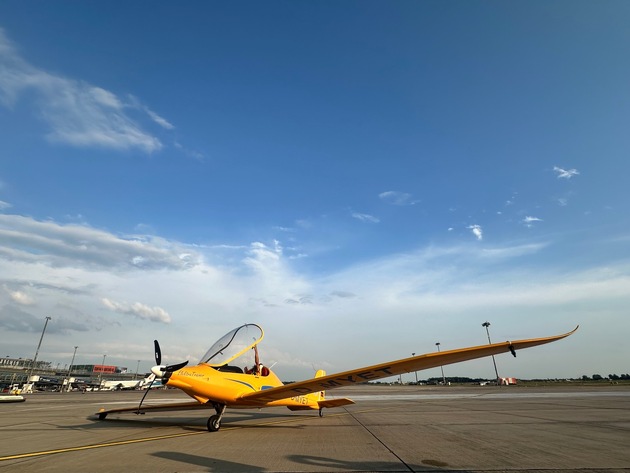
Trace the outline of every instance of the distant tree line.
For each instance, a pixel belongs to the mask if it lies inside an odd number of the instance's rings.
[[[590,377],[587,375],[583,375],[581,379],[585,381],[590,380],[597,381],[601,380],[608,379],[612,381],[625,380],[630,380],[630,374],[625,373],[627,374],[618,375],[614,374],[609,374],[607,378],[606,378],[599,374],[594,374]]]
[[[497,381],[495,379],[481,378],[475,378],[454,376],[450,377],[448,375],[445,379],[446,383],[461,384],[477,384],[489,382],[492,383]],[[579,380],[584,381],[600,381],[604,380],[609,381],[613,381],[630,380],[630,374],[623,374],[619,375],[615,374],[610,374],[606,377],[599,374],[593,374],[592,376],[584,375],[583,374]],[[417,384],[424,385],[440,385],[444,383],[444,379],[441,377],[431,377],[427,379],[418,379]],[[575,378],[571,379],[567,378],[556,379],[544,378],[533,378],[529,379],[519,379],[519,381],[541,382],[556,381],[567,381],[576,380]],[[380,381],[372,381],[367,384],[391,384],[391,381],[386,382]],[[404,383],[414,385],[416,381],[406,382]]]

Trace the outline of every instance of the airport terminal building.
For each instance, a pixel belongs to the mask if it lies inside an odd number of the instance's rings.
[[[71,377],[74,383],[89,385],[97,385],[104,381],[114,379],[127,380],[138,375],[129,373],[127,368],[111,365],[85,364],[60,367],[58,363],[56,367],[49,361],[37,361],[34,366],[31,358],[14,358],[6,355],[0,359],[0,391],[16,384],[23,385],[29,381],[29,376],[37,389],[54,390],[63,385],[64,381]]]

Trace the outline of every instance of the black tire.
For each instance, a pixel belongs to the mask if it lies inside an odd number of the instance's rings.
[[[104,420],[107,416],[107,413],[101,413],[98,415],[98,419],[100,420]]]
[[[221,425],[220,419],[218,415],[212,415],[208,420],[207,424],[207,428],[209,432],[215,432],[219,430]]]

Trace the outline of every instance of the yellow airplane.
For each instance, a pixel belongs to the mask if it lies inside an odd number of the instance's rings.
[[[154,341],[156,364],[151,371],[165,386],[179,388],[196,401],[192,402],[142,406],[143,397],[138,407],[126,408],[102,409],[96,414],[101,421],[113,413],[130,413],[143,414],[149,411],[184,410],[202,408],[214,408],[217,413],[208,419],[207,427],[210,432],[218,431],[226,408],[255,408],[284,406],[292,410],[318,410],[321,417],[323,408],[332,408],[355,403],[347,398],[326,399],[325,390],[358,384],[398,375],[508,352],[516,356],[516,350],[522,349],[557,341],[574,333],[579,326],[572,331],[564,334],[550,337],[504,342],[426,354],[329,375],[322,370],[318,370],[314,378],[285,385],[269,368],[260,363],[257,345],[262,341],[264,333],[261,327],[255,324],[246,324],[232,330],[212,345],[197,365],[187,368],[188,361],[168,366],[161,365],[161,351],[158,341]],[[243,360],[254,351],[254,360],[251,368],[241,368]]]

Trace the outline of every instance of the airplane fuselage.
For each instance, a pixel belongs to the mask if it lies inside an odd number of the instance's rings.
[[[178,388],[199,402],[205,404],[209,402],[225,405],[229,407],[254,407],[263,405],[268,406],[284,406],[295,409],[320,409],[317,401],[321,398],[319,393],[294,396],[272,402],[256,401],[247,401],[241,398],[244,395],[284,385],[282,381],[268,368],[265,375],[220,371],[206,364],[202,363],[192,367],[186,367],[172,373],[165,384],[170,387]]]

